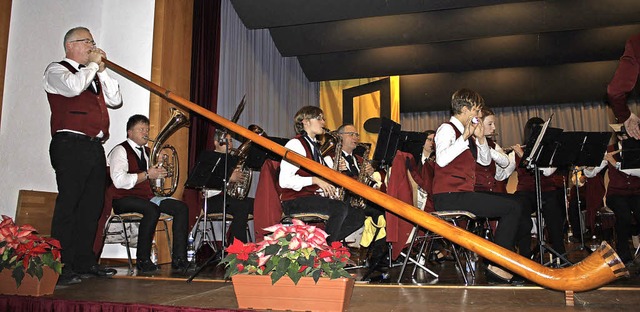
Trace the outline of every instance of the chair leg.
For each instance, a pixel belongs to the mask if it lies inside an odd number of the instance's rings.
[[[419,226],[415,224],[413,232],[414,234],[407,250],[407,254],[406,254],[399,274],[397,282],[400,283],[402,278],[408,262],[411,255],[411,251],[418,235],[418,232]]]
[[[131,253],[130,248],[128,235],[125,221],[121,218],[118,218],[123,228],[123,232],[125,237],[125,245],[127,253],[128,259],[129,270],[129,274],[133,274],[133,267]]]

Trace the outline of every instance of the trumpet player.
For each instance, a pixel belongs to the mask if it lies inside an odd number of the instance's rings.
[[[247,232],[247,228],[249,216],[253,211],[254,198],[245,197],[241,200],[228,195],[226,198],[227,206],[226,212],[234,217],[229,227],[229,232],[232,238],[236,238],[244,243],[248,242]],[[234,148],[232,139],[230,134],[222,131],[216,130],[214,136],[214,150],[219,153],[224,154],[229,152]],[[220,190],[212,190],[207,199],[207,204],[211,212],[223,213],[223,208],[224,198]],[[245,178],[240,168],[235,168],[230,177],[230,182],[242,182]]]
[[[58,194],[52,219],[51,236],[59,240],[62,246],[62,261],[64,267],[57,284],[66,285],[81,283],[81,277],[95,275],[104,277],[114,275],[117,271],[99,266],[92,249],[92,241],[96,233],[99,216],[103,206],[106,174],[106,165],[102,143],[109,138],[109,116],[106,107],[115,107],[123,104],[118,82],[107,73],[103,59],[107,57],[105,52],[98,48],[89,29],[81,26],[68,30],[63,39],[65,58],[61,61],[49,64],[44,73],[43,84],[51,110],[51,130],[52,138],[49,151],[52,166],[55,171],[58,190]]]
[[[629,240],[632,234],[637,235],[638,232],[632,233],[632,220],[635,219],[636,224],[640,224],[640,169],[622,169],[622,163],[626,154],[622,150],[622,141],[629,138],[622,134],[617,134],[617,142],[607,147],[607,151],[601,164],[597,167],[584,169],[585,176],[589,178],[593,177],[603,170],[608,170],[609,182],[606,194],[606,205],[615,213],[616,250],[622,261],[628,265],[634,260],[629,245]]]
[[[153,237],[155,233],[155,229],[161,213],[173,216],[172,228],[173,234],[172,262],[170,267],[177,271],[185,270],[188,266],[186,259],[186,250],[188,227],[188,207],[184,202],[170,197],[155,197],[151,188],[151,180],[166,178],[167,172],[163,167],[149,165],[149,149],[146,145],[149,139],[149,119],[142,115],[132,115],[127,122],[127,139],[112,149],[108,156],[108,162],[110,169],[110,176],[113,184],[108,187],[113,197],[112,204],[114,212],[119,214],[136,212],[143,215],[139,228],[138,241],[136,253],[136,267],[139,273],[149,273],[157,271],[159,267],[151,261],[150,256]]]
[[[293,163],[283,159],[280,167],[279,184],[282,189],[281,198],[284,215],[290,215],[298,213],[317,213],[326,215],[330,218],[326,221],[325,230],[330,235],[327,239],[328,243],[341,240],[361,227],[364,221],[364,214],[359,210],[351,207],[343,201],[332,198],[336,192],[336,187],[320,177]],[[297,135],[286,143],[285,147],[308,158],[325,165],[316,136],[324,134],[325,122],[323,112],[319,107],[311,106],[304,106],[294,116],[294,127]]]

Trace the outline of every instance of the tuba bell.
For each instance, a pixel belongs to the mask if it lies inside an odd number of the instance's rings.
[[[253,171],[245,165],[248,154],[248,151],[252,141],[247,139],[236,149],[231,150],[230,154],[239,158],[237,166],[242,172],[244,179],[240,182],[228,182],[227,187],[227,195],[242,201],[247,195],[250,189],[253,173]],[[264,130],[260,127],[252,124],[247,128],[260,136],[265,136],[266,134]]]
[[[186,115],[174,107],[170,108],[171,114],[171,118],[163,127],[154,141],[150,154],[150,165],[154,165],[158,167],[163,167],[167,172],[167,177],[156,179],[151,183],[152,191],[156,196],[165,197],[170,197],[176,191],[179,179],[179,161],[177,152],[175,148],[168,144],[164,144],[167,139],[176,131],[182,127],[188,127],[190,123]]]

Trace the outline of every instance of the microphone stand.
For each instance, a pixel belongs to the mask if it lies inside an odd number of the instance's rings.
[[[222,192],[223,200],[223,207],[222,228],[221,230],[222,234],[221,243],[221,247],[219,251],[217,251],[211,256],[199,267],[196,270],[185,282],[189,283],[202,271],[204,267],[212,263],[219,261],[224,258],[226,241],[226,224],[227,188],[228,166],[228,161],[229,145],[226,137],[228,133],[224,132],[222,137],[219,142],[225,142],[224,171],[223,188]],[[205,197],[205,221],[205,225],[207,222],[207,200]],[[206,224],[205,229],[206,231]]]

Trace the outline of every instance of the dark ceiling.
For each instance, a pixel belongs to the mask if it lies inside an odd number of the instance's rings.
[[[448,109],[450,94],[456,89],[465,87],[480,91],[489,106],[496,107],[601,101],[621,55],[627,38],[640,31],[640,0],[568,0],[564,1],[470,0],[449,1],[443,0],[230,0],[247,29],[268,29],[277,47],[283,57],[297,57],[309,81],[319,81],[400,75],[401,113]]]

